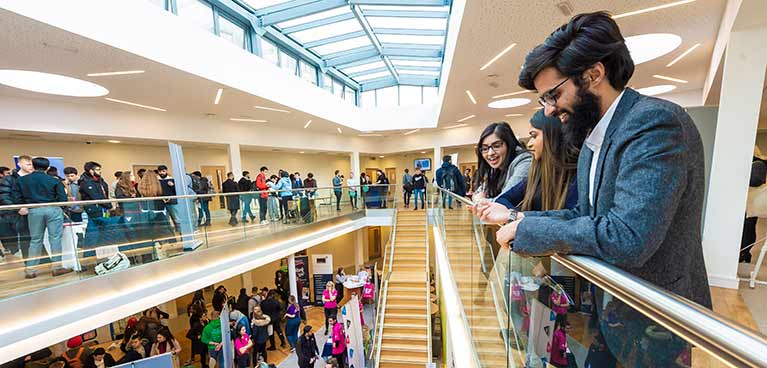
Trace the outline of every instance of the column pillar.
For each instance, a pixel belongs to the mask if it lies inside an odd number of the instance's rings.
[[[726,50],[718,115],[709,186],[706,204],[703,237],[703,245],[709,281],[712,286],[738,288],[737,272],[739,249],[743,224],[753,148],[756,136],[767,61],[767,50],[763,46],[764,28],[733,31]]]
[[[298,293],[297,284],[296,272],[295,261],[295,255],[291,253],[288,257],[288,275],[289,279],[290,295],[293,295],[297,301],[300,300]],[[304,287],[309,287],[305,285]]]
[[[355,267],[355,271],[358,272],[362,269],[362,267],[365,262],[365,243],[366,228],[357,230],[355,233],[354,252]]]
[[[362,171],[361,167],[360,158],[360,152],[356,151],[350,154],[350,170],[354,173],[354,177],[353,178],[358,185],[358,179]]]
[[[230,164],[230,170],[234,174],[235,182],[241,178],[242,168],[240,146],[238,143],[231,143],[228,145],[228,149]]]
[[[246,288],[246,293],[250,293],[253,286],[252,274],[251,270],[240,275],[241,279],[242,288]]]
[[[169,204],[167,208],[176,227],[180,231],[184,250],[193,250],[203,244],[203,240],[195,240],[195,232],[197,229],[197,214],[194,203],[194,199],[187,198],[177,199],[176,204]],[[194,195],[191,185],[191,178],[186,175],[184,158],[182,146],[173,142],[168,141],[168,144],[172,167],[173,182],[176,195]]]

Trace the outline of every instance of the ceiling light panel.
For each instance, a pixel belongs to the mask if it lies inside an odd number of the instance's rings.
[[[626,36],[625,41],[635,65],[650,61],[665,55],[671,52],[681,45],[682,41],[681,37],[675,34],[661,33],[653,33],[627,37]]]
[[[268,121],[260,119],[242,118],[230,118],[230,121],[243,122],[248,122],[265,123]]]
[[[370,80],[373,79],[387,76],[391,76],[391,73],[388,71],[381,71],[383,72],[378,72],[364,75],[355,77],[355,80],[360,81]]]
[[[369,38],[365,36],[360,37],[333,43],[313,48],[311,50],[321,55],[325,55],[333,53],[338,52],[349,50],[360,47],[372,45]]]
[[[308,128],[311,125],[312,121],[313,120],[309,120],[304,126],[304,129]]]
[[[670,81],[680,83],[688,83],[688,81],[686,80],[679,79],[675,78],[656,74],[657,75],[653,75],[654,78]]]
[[[397,69],[397,73],[401,75],[414,75],[419,76],[417,75],[425,76],[436,77],[440,75],[440,71],[421,71],[403,70]]]
[[[256,109],[271,111],[283,113],[290,113],[290,111],[276,108],[261,106],[260,106],[257,105],[253,107]]]
[[[480,68],[480,71],[484,70],[506,54],[507,53],[516,46],[516,43],[512,43],[509,45],[496,55]]]
[[[646,13],[659,10],[677,6],[682,5],[688,4],[697,0],[683,0],[661,5],[646,8],[619,14],[613,16],[613,19],[619,19],[625,17]]]
[[[530,90],[523,90],[521,91],[520,91],[509,93],[498,95],[492,97],[493,99],[498,98],[506,97],[534,92]]]
[[[214,104],[217,105],[219,104],[222,96],[223,89],[221,88],[219,88],[216,93],[215,99],[214,100]]]
[[[361,72],[374,69],[381,68],[386,66],[383,61],[378,61],[376,62],[370,63],[343,69],[342,70],[344,73],[349,74]]]
[[[140,104],[132,102],[117,99],[109,98],[104,98],[107,100],[112,102],[124,104],[128,105],[147,109],[164,112],[168,110],[165,109],[147,105]]]
[[[532,100],[525,98],[513,98],[509,99],[498,100],[488,103],[488,107],[497,109],[512,108],[521,106],[529,104]]]
[[[380,42],[385,43],[419,44],[438,45],[443,45],[445,38],[444,36],[431,36],[409,35],[400,35],[382,34],[378,34],[377,36]]]
[[[443,129],[447,130],[448,129],[452,129],[464,127],[468,126],[469,125],[464,123],[462,124],[458,124],[445,127]]]
[[[470,100],[473,104],[477,104],[477,102],[475,98],[471,92],[470,90],[467,90],[465,91]]]
[[[666,67],[671,67],[689,54],[701,45],[701,43],[697,43],[691,47],[678,56],[674,59],[668,64],[667,63]]]
[[[643,95],[652,96],[658,95],[669,92],[674,90],[678,87],[674,85],[657,85],[636,89],[636,91]]]
[[[351,9],[347,6],[342,6],[337,8],[306,16],[298,18],[283,22],[277,24],[278,27],[283,28],[290,27],[314,21],[328,18],[339,15],[351,13]]]
[[[352,19],[313,28],[307,30],[291,33],[290,36],[302,43],[310,42],[354,32],[363,30],[362,28],[356,19]]]
[[[106,88],[94,83],[66,76],[40,72],[20,70],[0,70],[0,84],[29,91],[48,94],[75,97],[100,97],[108,94],[109,92]]]
[[[442,62],[438,61],[431,61],[409,60],[403,60],[391,59],[394,66],[412,66],[435,67],[440,67]]]
[[[470,119],[474,118],[477,115],[472,115],[474,114],[470,115],[458,120],[457,122],[463,122]]]
[[[416,29],[446,29],[447,25],[447,18],[408,18],[386,17],[371,17],[366,17],[372,28],[393,28]]]
[[[118,71],[110,72],[90,73],[86,76],[93,77],[111,76],[128,75],[137,74],[141,74],[145,72],[144,70],[130,70],[128,71]]]
[[[244,0],[245,3],[256,9],[260,9],[266,7],[280,4],[285,3],[290,1],[292,0]]]

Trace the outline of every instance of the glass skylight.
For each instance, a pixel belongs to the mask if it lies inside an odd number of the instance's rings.
[[[377,61],[379,62],[368,63],[370,64],[365,64],[353,67],[343,69],[342,71],[347,74],[351,74],[361,72],[366,70],[370,70],[378,68],[385,67],[385,63],[382,61]]]
[[[354,78],[358,81],[370,80],[373,79],[382,77],[391,76],[390,72],[388,71],[384,71],[380,72],[368,74],[367,74]]]
[[[392,63],[396,66],[412,66],[435,67],[441,67],[441,61],[433,61],[411,60],[406,60],[392,59]]]
[[[338,15],[351,13],[351,8],[344,6],[314,14],[279,23],[277,25],[282,28],[290,27],[318,20],[329,18]]]
[[[291,1],[292,0],[244,0],[245,3],[256,9],[258,9],[266,7],[284,3]]]
[[[449,6],[403,6],[381,5],[366,5],[361,7],[364,10],[379,10],[402,11],[442,11],[444,12],[449,11]]]
[[[310,42],[362,30],[362,28],[356,19],[348,20],[314,28],[303,31],[292,33],[290,36],[302,43]]]
[[[321,46],[311,49],[313,51],[321,55],[325,55],[346,50],[353,49],[359,47],[372,45],[369,38],[366,36],[355,38]]]
[[[444,42],[444,36],[431,36],[409,35],[401,35],[379,34],[377,36],[380,42],[385,43],[396,43],[419,44],[442,45]]]
[[[367,18],[370,24],[374,28],[389,28],[412,29],[446,29],[447,25],[447,18],[408,18],[386,17],[374,17],[372,16]]]
[[[439,76],[439,72],[437,71],[417,71],[405,70],[397,69],[397,72],[401,75],[405,74],[410,75],[418,75],[423,76],[434,77]]]

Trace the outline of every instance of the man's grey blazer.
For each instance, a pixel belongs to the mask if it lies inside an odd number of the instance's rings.
[[[523,255],[537,255],[555,252],[594,256],[652,283],[711,309],[711,300],[702,248],[701,220],[704,195],[704,151],[699,133],[691,118],[680,106],[667,101],[642,95],[631,89],[626,89],[609,124],[598,158],[594,183],[594,207],[589,203],[589,175],[593,152],[583,144],[578,163],[578,205],[572,210],[526,212],[517,230],[514,251]]]

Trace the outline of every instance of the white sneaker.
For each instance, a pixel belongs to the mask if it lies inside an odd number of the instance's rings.
[[[126,255],[120,252],[118,252],[112,256],[108,259],[95,267],[95,272],[99,275],[101,275],[121,270],[126,269],[130,267],[130,261]]]
[[[264,220],[260,222],[261,225],[265,225],[269,224],[269,221],[268,220]]]

